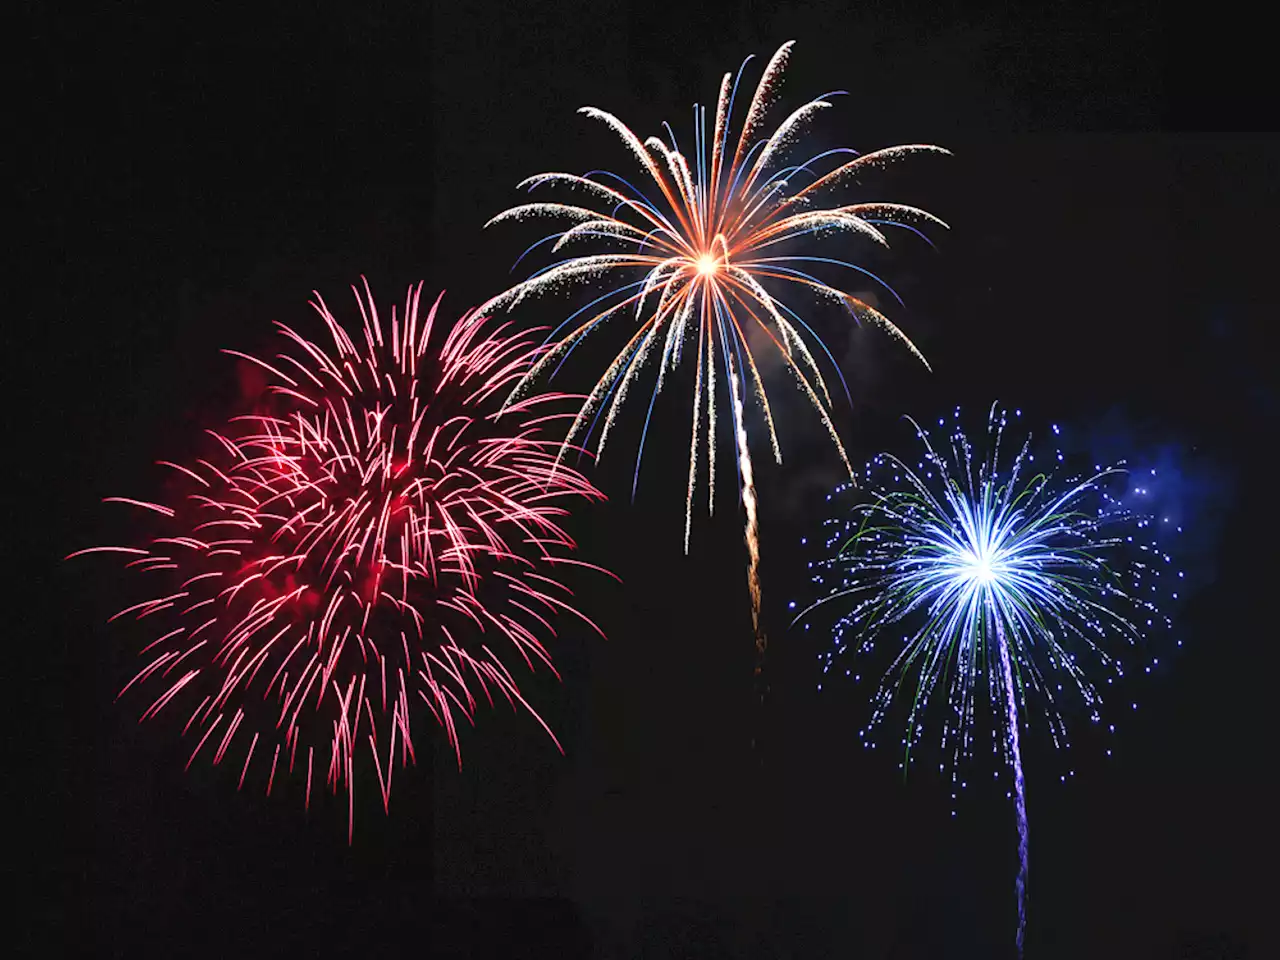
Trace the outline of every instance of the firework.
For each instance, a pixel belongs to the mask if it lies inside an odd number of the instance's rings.
[[[990,716],[994,752],[1011,768],[1019,841],[1017,944],[1022,950],[1028,833],[1021,736],[1033,710],[1045,716],[1055,746],[1070,745],[1063,706],[1076,698],[1094,723],[1102,723],[1102,698],[1094,675],[1122,676],[1126,659],[1158,664],[1148,635],[1170,625],[1157,604],[1176,595],[1180,576],[1153,534],[1162,524],[1140,511],[1148,490],[1119,465],[1067,477],[1061,450],[1036,458],[1029,436],[1007,464],[1000,459],[1007,414],[993,406],[988,423],[987,450],[977,452],[955,422],[948,449],[935,447],[926,430],[915,425],[925,453],[915,468],[889,454],[876,457],[865,469],[867,497],[846,516],[829,521],[826,547],[835,554],[813,564],[815,582],[832,592],[814,607],[837,599],[851,605],[834,626],[834,647],[822,657],[826,674],[853,643],[858,653],[871,653],[880,637],[902,643],[873,700],[873,715],[861,738],[869,747],[899,693],[909,700],[902,767],[905,774],[921,741],[932,728],[951,767],[952,798],[963,785],[955,762],[972,754],[980,712]],[[947,702],[940,725],[931,728],[927,708],[936,694]]]
[[[743,405],[748,377],[766,423],[773,457],[781,464],[781,448],[755,351],[764,346],[779,356],[849,465],[830,415],[831,396],[810,345],[832,354],[778,288],[832,300],[856,319],[881,325],[920,355],[904,334],[876,309],[814,274],[832,269],[879,279],[851,261],[799,253],[799,242],[816,235],[845,234],[887,248],[886,227],[918,232],[922,225],[946,225],[921,209],[883,201],[835,205],[829,191],[882,166],[921,152],[947,153],[939,147],[914,144],[861,155],[850,149],[827,150],[798,163],[786,158],[810,118],[831,104],[823,97],[802,105],[766,136],[760,132],[793,44],[787,42],[772,57],[756,89],[736,141],[729,135],[741,73],[723,76],[710,136],[706,108],[695,105],[693,159],[681,152],[669,125],[670,144],[654,136],[643,141],[614,115],[590,106],[580,110],[617,133],[642,167],[651,187],[648,193],[612,173],[544,173],[525,180],[521,187],[558,187],[577,192],[603,209],[563,202],[534,202],[500,212],[489,224],[538,217],[560,218],[566,225],[526,250],[550,243],[555,254],[588,243],[605,252],[580,253],[560,259],[491,300],[482,309],[511,308],[527,298],[579,282],[604,282],[607,291],[568,317],[547,339],[552,346],[511,394],[514,403],[544,374],[555,375],[577,344],[609,322],[632,316],[625,344],[608,365],[572,423],[565,442],[589,444],[599,423],[594,452],[600,456],[621,406],[649,359],[659,357],[648,413],[671,372],[688,353],[696,358],[684,545],[687,553],[705,422],[708,510],[714,509],[718,366],[729,389],[743,501],[750,515],[746,527],[757,643],[764,645],[758,626],[758,553]],[[635,466],[634,493],[649,422],[647,415]]]
[[[577,613],[556,575],[574,544],[558,524],[568,500],[601,496],[579,472],[556,463],[559,442],[542,437],[556,394],[511,403],[497,424],[497,401],[537,358],[536,340],[494,329],[473,313],[452,326],[437,348],[431,344],[439,298],[424,318],[419,317],[420,286],[410,289],[402,311],[381,317],[366,282],[363,296],[353,287],[364,324],[354,339],[335,319],[318,293],[312,304],[324,321],[327,347],[279,324],[288,346],[270,362],[227,350],[267,373],[268,392],[254,413],[234,418],[214,436],[217,452],[188,465],[165,462],[178,486],[166,503],[111,497],[160,524],[155,536],[138,545],[98,547],[72,554],[117,553],[146,578],[164,585],[114,615],[155,623],[157,638],[144,649],[145,664],[122,692],[149,681],[162,687],[141,718],[181,710],[184,733],[197,741],[187,765],[209,750],[216,765],[239,750],[241,788],[254,764],[268,792],[284,770],[305,776],[308,808],[314,776],[323,771],[330,790],[347,792],[349,837],[353,826],[356,758],[367,747],[386,808],[394,769],[415,756],[410,720],[419,698],[443,728],[461,764],[457,721],[472,721],[479,701],[500,698],[524,708],[555,737],[522,695],[504,657],[554,668],[543,640],[558,612]]]

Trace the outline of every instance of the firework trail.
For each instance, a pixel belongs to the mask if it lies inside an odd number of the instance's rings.
[[[393,768],[415,758],[410,718],[417,698],[424,702],[462,762],[456,721],[472,722],[479,698],[522,706],[556,739],[526,700],[498,651],[506,644],[532,669],[536,660],[555,670],[540,636],[554,633],[550,617],[573,609],[555,568],[581,562],[565,556],[575,545],[557,523],[568,500],[601,496],[579,472],[556,463],[560,442],[542,438],[555,394],[512,403],[497,425],[498,399],[536,362],[537,342],[470,314],[451,327],[438,347],[431,344],[439,298],[423,320],[419,313],[421,285],[409,291],[402,311],[381,317],[366,283],[363,296],[353,287],[364,324],[354,339],[335,319],[318,293],[313,303],[331,342],[327,347],[279,324],[286,346],[271,362],[226,350],[266,372],[269,391],[256,411],[212,432],[217,452],[187,465],[165,462],[179,486],[167,504],[112,496],[160,525],[154,537],[137,545],[97,547],[71,554],[114,553],[128,558],[128,567],[166,585],[114,615],[155,623],[157,638],[142,651],[148,661],[120,693],[149,680],[163,688],[141,719],[181,709],[188,718],[182,732],[198,739],[187,765],[209,744],[217,765],[236,747],[243,749],[240,788],[255,757],[269,766],[265,789],[270,794],[278,772],[305,768],[307,808],[317,761],[323,764],[329,789],[347,792],[349,840],[353,829],[356,755],[367,744],[385,809],[389,804]]]
[[[748,333],[754,330],[780,359],[821,419],[847,468],[849,463],[830,416],[831,396],[810,344],[832,355],[804,318],[777,293],[780,286],[837,303],[855,319],[880,325],[923,359],[904,334],[876,309],[815,274],[847,271],[889,287],[868,270],[844,259],[802,253],[801,243],[818,235],[845,234],[887,248],[887,227],[920,234],[919,226],[946,224],[919,208],[888,202],[835,203],[825,197],[831,189],[918,152],[948,153],[928,145],[896,146],[863,155],[849,149],[826,150],[798,163],[787,159],[791,147],[813,115],[832,105],[822,97],[802,105],[766,136],[760,129],[776,93],[793,43],[785,43],[771,58],[756,88],[736,140],[729,135],[742,70],[723,77],[709,136],[706,107],[694,105],[694,151],[691,158],[682,153],[668,124],[669,144],[656,136],[643,141],[614,115],[590,106],[579,111],[611,127],[648,176],[649,193],[613,173],[543,173],[525,180],[520,187],[560,187],[580,194],[603,209],[565,202],[536,202],[513,207],[492,218],[489,225],[528,218],[559,217],[566,225],[530,246],[521,257],[550,242],[553,254],[590,242],[599,251],[564,256],[487,302],[481,311],[512,308],[528,298],[574,284],[604,281],[608,289],[571,315],[546,338],[551,347],[514,389],[510,403],[527,394],[542,375],[554,376],[581,341],[614,319],[633,317],[626,342],[594,385],[564,440],[589,444],[596,429],[595,452],[600,455],[626,396],[651,358],[659,359],[635,466],[634,495],[650,419],[658,393],[696,339],[695,380],[684,546],[688,552],[704,418],[709,512],[714,508],[718,364],[732,382],[734,362],[744,381],[749,376],[765,422],[774,459],[781,464],[782,454],[766,390]],[[731,383],[739,466],[749,462],[743,414]],[[753,617],[758,621],[757,583],[753,585]],[[756,541],[748,520],[747,542]]]
[[[1019,870],[1015,883],[1018,918],[1016,941],[1018,953],[1022,954],[1025,930],[1025,890],[1028,871],[1028,827],[1025,798],[1025,782],[1022,764],[1015,689],[1008,647],[1003,628],[996,619],[996,641],[998,649],[1009,743],[1010,760],[1013,772],[1014,784],[1015,815],[1019,837]]]
[[[755,671],[758,679],[762,671],[763,661],[767,646],[767,638],[760,624],[761,593],[759,579],[759,549],[756,489],[743,418],[743,406],[736,367],[730,364],[731,388],[736,440],[739,453],[739,467],[742,479],[742,498],[746,514],[745,539],[749,557],[748,582],[751,605],[753,633],[756,639],[757,657]]]
[[[990,715],[994,751],[1011,767],[1019,841],[1017,946],[1023,948],[1028,831],[1020,730],[1027,727],[1029,698],[1041,708],[1055,746],[1069,746],[1062,691],[1078,696],[1095,724],[1101,723],[1102,698],[1092,676],[1095,670],[1123,676],[1122,647],[1155,665],[1147,634],[1170,625],[1156,602],[1178,596],[1169,554],[1164,553],[1151,531],[1158,524],[1133,506],[1149,492],[1119,465],[1063,477],[1065,458],[1058,449],[1037,461],[1029,436],[1009,463],[1001,461],[1001,442],[1009,416],[993,406],[989,419],[986,452],[976,451],[956,422],[947,448],[935,448],[926,430],[915,425],[925,453],[915,468],[892,455],[880,454],[866,468],[868,495],[847,514],[829,521],[826,548],[835,554],[813,564],[815,582],[831,592],[805,613],[836,599],[850,605],[834,626],[834,648],[823,656],[826,674],[857,637],[856,653],[867,654],[890,628],[901,630],[902,645],[874,695],[872,719],[860,736],[869,748],[899,692],[909,698],[902,768],[905,774],[926,731],[927,709],[932,696],[942,690],[948,705],[940,725],[940,747],[951,762],[952,800],[967,783],[958,779],[958,761],[972,753],[980,710]]]

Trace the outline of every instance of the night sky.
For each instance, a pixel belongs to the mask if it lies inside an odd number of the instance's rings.
[[[343,809],[236,792],[233,771],[192,765],[170,724],[136,725],[142,701],[113,698],[132,673],[139,636],[105,620],[134,585],[109,564],[63,564],[66,553],[120,535],[100,497],[155,493],[159,460],[188,455],[199,432],[236,411],[235,364],[218,349],[271,349],[272,320],[308,325],[313,288],[344,318],[358,317],[347,287],[363,274],[387,304],[422,279],[452,317],[504,288],[533,228],[481,228],[534,172],[628,167],[631,159],[606,129],[574,113],[586,103],[613,111],[646,137],[665,119],[687,137],[692,102],[712,103],[720,74],[795,38],[782,110],[832,88],[850,91],[812,125],[816,147],[941,143],[956,156],[911,161],[875,183],[885,198],[924,206],[952,225],[936,246],[904,241],[881,264],[907,304],[890,312],[933,362],[931,375],[885,339],[823,325],[854,394],[837,419],[854,461],[914,442],[901,414],[929,417],[1002,400],[1036,421],[1073,424],[1099,451],[1163,456],[1191,532],[1184,559],[1200,588],[1173,613],[1183,648],[1122,692],[1140,708],[1124,715],[1112,758],[1087,736],[1064,758],[1033,737],[1026,760],[1032,832],[1027,957],[1260,957],[1275,879],[1273,699],[1276,387],[1274,249],[1280,150],[1274,136],[1237,132],[1274,127],[1269,94],[1247,45],[1226,47],[1207,35],[1175,45],[1172,26],[1151,12],[1037,15],[859,12],[865,4],[744,3],[734,12],[576,1],[354,5],[324,17],[302,3],[253,12],[131,12],[121,5],[74,17],[27,5],[18,210],[30,220],[12,283],[31,299],[6,324],[11,369],[29,390],[10,410],[10,472],[31,489],[10,502],[23,566],[8,641],[35,665],[8,674],[34,773],[10,772],[10,833],[38,841],[39,906],[21,929],[35,955],[384,955],[552,957],[1011,957],[1015,836],[1010,804],[991,790],[950,811],[944,781],[926,768],[904,784],[894,758],[857,749],[869,689],[836,683],[817,693],[822,631],[788,629],[787,601],[807,598],[802,537],[816,530],[840,461],[802,405],[783,405],[784,469],[759,468],[770,697],[757,707],[741,525],[725,457],[715,520],[696,519],[690,556],[681,554],[690,384],[659,404],[635,503],[630,478],[642,412],[632,407],[593,478],[611,498],[570,518],[582,558],[612,568],[625,582],[576,576],[580,605],[610,637],[567,627],[552,649],[565,682],[537,674],[521,686],[566,745],[563,758],[530,717],[495,709],[464,734],[461,773],[444,739],[422,722],[419,768],[398,775],[389,818],[366,787],[349,849]],[[570,301],[549,298],[517,319],[555,321]],[[588,388],[600,350],[568,374]]]

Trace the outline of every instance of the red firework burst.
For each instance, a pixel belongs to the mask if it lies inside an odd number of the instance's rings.
[[[545,405],[564,396],[549,393],[507,408],[497,422],[497,403],[538,357],[534,341],[470,314],[454,324],[437,351],[429,347],[439,301],[419,320],[420,284],[408,292],[402,313],[381,320],[367,284],[356,295],[363,321],[363,344],[351,339],[317,293],[313,302],[333,344],[327,349],[278,323],[289,344],[271,363],[230,350],[267,374],[267,392],[253,414],[234,418],[215,437],[218,453],[188,465],[160,461],[175,472],[178,488],[168,505],[120,497],[105,498],[139,508],[162,527],[147,543],[86,549],[70,556],[111,551],[132,557],[126,565],[168,585],[111,617],[165,622],[159,637],[142,650],[148,661],[121,692],[152,679],[165,687],[140,719],[181,708],[196,744],[187,766],[208,746],[217,765],[237,746],[244,751],[239,787],[258,756],[269,795],[279,771],[305,767],[307,807],[317,760],[324,765],[330,790],[346,790],[352,832],[356,755],[367,743],[386,809],[394,762],[412,762],[411,707],[419,697],[445,731],[461,765],[456,716],[472,721],[480,697],[493,705],[493,692],[526,709],[556,739],[525,699],[495,647],[513,648],[531,670],[537,660],[555,670],[539,635],[555,633],[550,618],[566,610],[600,630],[567,601],[568,588],[551,575],[563,564],[591,565],[562,556],[575,546],[557,522],[571,497],[603,498],[580,473],[556,462],[560,441],[540,437],[547,423],[558,418]]]

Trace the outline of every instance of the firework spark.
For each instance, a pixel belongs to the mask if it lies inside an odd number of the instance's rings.
[[[988,450],[978,454],[956,424],[947,458],[934,447],[926,430],[915,425],[925,453],[915,469],[893,456],[879,455],[866,468],[869,496],[845,516],[830,521],[826,547],[836,554],[815,564],[815,582],[832,593],[809,610],[836,599],[853,604],[835,624],[833,649],[823,656],[825,674],[856,639],[858,653],[869,653],[891,627],[902,630],[902,645],[874,696],[872,719],[861,735],[869,747],[899,692],[910,700],[903,741],[905,773],[926,730],[926,710],[933,695],[942,690],[949,706],[940,725],[940,745],[951,761],[952,798],[960,786],[956,761],[972,753],[979,709],[990,712],[994,751],[1011,767],[1019,841],[1017,945],[1022,951],[1028,831],[1020,733],[1028,724],[1031,703],[1047,718],[1054,745],[1070,745],[1062,707],[1067,695],[1078,695],[1094,723],[1102,723],[1102,698],[1091,671],[1123,675],[1122,647],[1155,665],[1147,634],[1170,625],[1156,603],[1176,594],[1177,574],[1152,534],[1156,522],[1126,504],[1147,494],[1140,480],[1124,489],[1126,472],[1120,465],[1065,479],[1056,475],[1065,461],[1060,450],[1036,462],[1029,436],[1008,466],[999,457],[1007,415],[993,406],[988,423]]]
[[[525,699],[499,653],[504,644],[533,669],[536,660],[555,670],[540,636],[554,633],[550,618],[573,608],[554,570],[579,561],[564,556],[575,545],[558,524],[567,500],[601,496],[579,472],[556,464],[560,441],[542,438],[556,394],[510,404],[498,425],[497,400],[537,359],[536,341],[469,314],[453,326],[437,349],[430,344],[439,300],[419,318],[420,284],[409,291],[402,311],[381,318],[366,282],[363,296],[353,287],[363,320],[362,333],[352,339],[317,294],[313,303],[332,342],[327,348],[280,324],[288,345],[271,363],[228,350],[265,371],[269,384],[264,405],[213,433],[218,453],[185,466],[166,462],[181,488],[167,504],[115,497],[163,526],[155,537],[139,546],[95,547],[72,554],[117,553],[129,559],[126,565],[168,585],[113,616],[164,623],[143,653],[148,661],[123,691],[149,680],[165,688],[141,716],[147,720],[165,709],[191,711],[183,731],[199,739],[187,766],[210,743],[217,765],[237,746],[244,751],[240,787],[258,757],[269,795],[280,769],[305,768],[307,806],[317,759],[325,765],[328,787],[347,792],[349,837],[353,828],[356,754],[367,744],[386,808],[394,766],[414,759],[411,717],[419,697],[442,727],[461,764],[457,719],[472,721],[480,697],[493,704],[493,693],[525,709],[555,738]]]
[[[773,55],[757,86],[736,142],[729,135],[741,73],[723,76],[710,137],[706,108],[695,105],[693,160],[680,151],[669,125],[670,145],[655,136],[643,141],[614,115],[590,106],[579,111],[606,124],[623,140],[651,182],[651,196],[615,174],[543,173],[525,180],[521,187],[558,186],[579,192],[605,209],[560,202],[529,203],[503,211],[489,223],[554,216],[569,224],[525,250],[551,242],[554,253],[586,242],[605,243],[607,252],[585,253],[562,258],[489,301],[481,310],[511,308],[527,298],[571,284],[604,280],[610,288],[564,321],[546,340],[551,347],[513,391],[511,403],[528,393],[541,375],[554,375],[579,343],[611,320],[633,315],[627,342],[596,383],[571,426],[565,442],[589,444],[598,423],[595,453],[600,455],[622,404],[647,361],[657,352],[660,358],[636,461],[633,495],[655,399],[695,338],[696,370],[686,506],[685,548],[688,552],[704,418],[708,466],[708,511],[714,510],[717,368],[722,363],[726,382],[749,377],[768,431],[773,457],[781,464],[781,447],[750,333],[776,352],[818,415],[848,468],[849,464],[830,415],[831,396],[809,343],[832,355],[802,317],[778,293],[778,287],[804,291],[839,304],[855,318],[881,325],[924,361],[907,337],[877,310],[840,288],[817,278],[814,271],[847,270],[883,283],[866,269],[845,260],[798,253],[795,242],[814,235],[844,233],[887,248],[886,229],[947,225],[922,209],[895,203],[871,202],[837,205],[822,199],[830,189],[918,152],[947,153],[928,145],[897,146],[862,155],[848,149],[827,150],[798,163],[784,159],[806,122],[831,103],[822,98],[805,103],[765,137],[760,128],[777,91],[792,44],[787,42]],[[749,465],[743,406],[730,382],[739,467]],[[753,619],[759,623],[758,585],[753,586]]]

